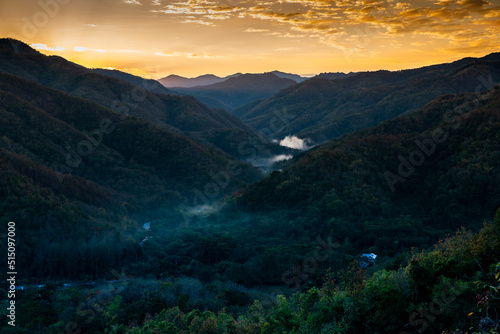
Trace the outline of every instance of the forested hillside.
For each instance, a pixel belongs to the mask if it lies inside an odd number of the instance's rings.
[[[428,104],[419,112],[384,122],[373,128],[353,133],[315,148],[297,157],[278,171],[250,187],[239,200],[243,206],[256,211],[286,209],[296,212],[298,217],[295,223],[298,229],[323,229],[334,230],[338,240],[348,239],[358,247],[372,247],[374,252],[392,252],[406,246],[426,243],[427,236],[441,236],[444,230],[453,230],[463,225],[472,227],[491,215],[500,204],[500,112],[500,91],[498,87],[477,94],[473,93],[442,96]]]
[[[182,306],[165,309],[155,316],[146,319],[141,327],[118,325],[112,326],[114,333],[155,333],[160,331],[175,333],[353,333],[361,332],[372,333],[498,333],[497,312],[499,307],[500,269],[500,209],[494,221],[487,223],[477,234],[463,229],[436,244],[431,250],[406,254],[404,264],[391,270],[366,271],[355,262],[346,269],[336,273],[332,272],[325,275],[323,284],[287,298],[279,294],[274,303],[255,302],[239,317],[226,312],[191,310]]]
[[[57,250],[56,241],[60,245],[87,240],[97,231],[119,232],[120,227],[128,230],[131,218],[162,216],[180,203],[191,202],[199,193],[206,194],[208,186],[211,200],[217,199],[259,179],[261,173],[253,167],[238,161],[221,151],[195,142],[187,138],[137,118],[120,115],[91,101],[80,99],[7,74],[0,74],[0,112],[2,120],[0,132],[2,199],[2,218],[24,222],[25,234],[22,261],[26,278],[32,275],[78,276],[90,272],[82,268],[73,271],[64,266],[50,265],[44,262],[30,261],[38,254],[44,254],[46,247]],[[60,261],[65,252],[51,254],[52,261]],[[116,264],[120,256],[106,260]],[[102,262],[103,267],[109,268],[110,263]],[[98,234],[97,239],[106,238],[104,234]],[[114,247],[118,243],[109,243]]]
[[[151,91],[158,94],[175,94],[165,87],[161,85],[156,81],[152,79],[147,79],[137,76],[126,73],[118,70],[104,69],[97,68],[92,71],[105,76],[113,77],[121,80],[126,81],[134,85]]]
[[[237,111],[248,124],[223,110],[211,109],[193,97],[172,95],[169,90],[147,88],[151,82],[120,72],[94,71],[54,56],[44,56],[23,43],[2,38],[0,46],[0,219],[16,224],[16,327],[0,325],[0,333],[46,334],[73,333],[131,334],[138,333],[204,334],[213,333],[302,333],[498,333],[500,326],[500,100],[500,54],[405,71],[327,74],[289,86],[267,99],[254,101]],[[277,139],[286,136],[310,137],[321,144],[303,152],[279,146]],[[301,77],[279,72],[266,76],[271,82],[288,85]],[[2,316],[8,315],[10,284],[1,284]],[[271,90],[253,76],[245,94]],[[273,172],[265,174],[255,165],[267,167],[274,162]],[[244,75],[217,84],[219,88],[240,78]],[[8,238],[0,238],[0,244],[5,250]]]
[[[140,80],[129,75],[116,73],[112,76],[103,75],[97,73],[108,73],[94,71],[68,61],[58,56],[45,56],[22,42],[10,39],[0,39],[0,72],[8,73],[34,82],[49,88],[56,89],[78,97],[93,101],[118,113],[137,117],[163,127],[169,130],[180,133],[222,149],[227,149],[233,154],[238,154],[238,145],[245,145],[249,141],[258,141],[263,149],[259,152],[261,156],[268,157],[285,152],[279,146],[270,142],[266,137],[257,135],[254,130],[243,123],[236,117],[221,109],[212,109],[190,96],[182,96],[165,94],[160,84],[154,81]],[[213,139],[213,132],[217,132],[221,138]],[[243,158],[240,153],[238,158]],[[222,137],[227,134],[227,138]]]
[[[273,110],[286,110],[290,122],[274,130],[274,136],[280,139],[288,135],[294,135],[304,139],[308,138],[319,144],[352,131],[376,125],[382,121],[401,115],[417,111],[434,98],[447,93],[473,92],[487,89],[500,81],[500,54],[496,53],[479,59],[465,58],[452,63],[436,65],[417,69],[393,72],[385,71],[358,73],[348,77],[331,80],[320,77],[311,79],[283,90],[267,99],[250,103],[234,111],[235,114],[248,124],[258,129],[266,128],[273,116]]]
[[[20,321],[23,325],[18,332],[29,333],[42,329],[48,333],[59,333],[69,327],[83,332],[106,333],[180,333],[184,334],[235,333],[271,334],[276,333],[353,333],[357,332],[376,333],[497,333],[500,280],[500,209],[493,220],[486,223],[479,232],[473,232],[462,229],[442,240],[431,249],[404,253],[396,264],[363,270],[356,260],[340,271],[327,273],[319,285],[286,297],[282,294],[283,288],[268,292],[248,288],[226,281],[216,279],[208,283],[192,278],[139,278],[116,272],[113,277],[117,282],[103,282],[95,286],[65,287],[52,282],[41,288],[34,287],[18,292]],[[304,267],[304,274],[314,272],[313,267]],[[10,333],[5,326],[1,332]]]

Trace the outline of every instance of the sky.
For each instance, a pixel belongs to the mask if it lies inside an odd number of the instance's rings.
[[[447,62],[470,56],[477,57],[500,51],[500,0],[415,0],[406,2],[395,0],[281,0],[275,1],[253,0],[38,0],[0,0],[0,36],[16,38],[49,55],[58,55],[87,67],[112,68],[149,78],[157,79],[173,74],[191,77],[209,73],[224,76],[239,72],[248,73],[259,73],[277,70],[304,75],[312,75],[324,72],[346,72],[384,69],[397,70]]]

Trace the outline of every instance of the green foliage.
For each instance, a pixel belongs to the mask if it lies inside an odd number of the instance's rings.
[[[221,149],[230,154],[236,153],[239,145],[245,145],[249,141],[258,142],[264,149],[260,153],[266,157],[266,150],[278,150],[279,147],[260,137],[233,115],[221,109],[211,109],[191,96],[183,96],[175,95],[155,81],[142,79],[119,71],[99,70],[91,70],[75,64],[60,57],[49,57],[41,54],[20,41],[5,39],[0,39],[0,72],[8,73],[37,83],[49,88],[56,89],[80,98],[87,99],[122,114],[130,115],[155,124],[169,130],[186,135],[204,143],[209,143]],[[212,135],[213,130],[219,134],[216,139]],[[228,145],[229,141],[233,141],[233,145]],[[66,102],[67,107],[73,105]],[[36,96],[30,92],[30,97]],[[235,138],[234,133],[239,134]]]
[[[230,284],[216,283],[205,285],[195,279],[185,278],[161,281],[136,279],[118,290],[112,289],[112,298],[99,297],[102,287],[82,290],[62,288],[53,284],[41,289],[26,290],[18,301],[29,320],[23,328],[31,330],[38,326],[51,334],[70,320],[86,331],[96,332],[106,330],[110,333],[176,333],[180,334],[203,333],[262,333],[346,333],[361,332],[376,333],[425,331],[439,333],[451,328],[477,332],[494,332],[499,309],[500,277],[500,232],[497,215],[494,222],[485,223],[482,229],[475,233],[461,229],[429,250],[407,254],[410,260],[395,271],[384,269],[368,272],[354,262],[344,270],[327,274],[322,285],[298,292],[289,297],[280,295],[274,300],[270,296]],[[219,298],[226,301],[216,306],[206,302],[212,298]],[[254,301],[252,305],[245,305],[247,300],[258,298],[266,302]],[[92,308],[77,306],[83,301]]]
[[[388,272],[384,270],[375,273],[368,281],[364,290],[365,298],[365,302],[369,306],[367,311],[370,315],[369,326],[380,332],[384,330],[391,332],[395,332],[401,329],[400,319],[404,318],[406,314],[405,310],[409,307],[411,299],[411,292],[409,283],[409,279],[407,271],[401,269],[397,271]]]
[[[220,198],[259,178],[259,173],[249,165],[237,161],[213,146],[236,154],[242,139],[253,132],[223,112],[210,110],[189,97],[147,95],[149,100],[127,118],[105,107],[132,85],[93,74],[58,57],[45,57],[25,46],[17,55],[0,40],[0,69],[28,79],[0,73],[0,218],[18,222],[22,243],[17,255],[24,276],[32,278],[97,281],[85,286],[69,287],[50,282],[40,289],[31,286],[17,294],[20,332],[56,333],[78,329],[91,333],[377,333],[425,330],[437,332],[452,328],[494,331],[497,309],[500,248],[500,212],[477,233],[480,221],[500,205],[499,89],[486,93],[468,114],[452,123],[443,121],[447,111],[458,106],[466,109],[472,94],[442,96],[417,113],[380,124],[375,128],[347,136],[302,154],[269,177],[228,200],[198,211],[179,203],[190,203],[208,183],[221,187],[212,198]],[[384,170],[398,170],[398,159],[439,128],[448,134],[446,144],[439,146],[413,174],[391,192],[384,178]],[[102,128],[101,119],[107,119],[115,126],[90,153],[69,167],[67,150],[78,150],[79,143],[90,140],[84,132]],[[307,98],[321,100],[321,85],[336,86],[334,82],[311,80],[311,86],[301,86]],[[366,271],[354,260],[361,253],[375,252],[381,261]],[[387,97],[389,88],[367,92],[369,87],[362,87],[358,93],[375,103]],[[428,250],[407,252],[413,245],[426,249],[438,238],[461,225],[465,227]],[[123,269],[135,277],[117,287],[112,269]],[[214,172],[224,172],[233,163],[240,171],[226,180],[214,180]],[[389,73],[380,72],[362,84],[392,82]],[[282,152],[276,146],[261,143],[266,156]],[[278,297],[265,291],[272,286],[283,290]],[[463,81],[474,66],[460,69]],[[153,221],[149,232],[141,228],[144,221]],[[410,72],[414,79],[427,71]],[[240,211],[241,206],[251,209],[252,213]],[[123,103],[130,110],[134,105]]]
[[[237,161],[219,150],[198,144],[184,137],[136,118],[125,118],[99,105],[2,73],[0,77],[0,116],[3,120],[0,129],[0,180],[2,199],[0,203],[1,217],[23,223],[28,230],[25,236],[28,244],[20,250],[26,263],[20,263],[28,277],[68,277],[73,279],[85,274],[102,277],[104,268],[118,267],[138,252],[124,245],[121,233],[131,233],[130,217],[134,215],[140,220],[145,214],[149,219],[175,212],[169,208],[192,199],[196,194],[193,189],[204,190],[209,184],[212,198],[213,186],[217,187],[214,200],[239,189],[242,184],[256,180],[260,173],[252,167]],[[227,182],[221,186],[213,179],[214,171],[227,172]],[[78,154],[81,142],[92,146],[91,154]],[[95,130],[101,134],[90,140],[84,133]],[[100,256],[87,259],[89,252]],[[176,222],[184,220],[177,212]],[[68,151],[75,155],[68,161]],[[48,255],[35,257],[34,253]],[[111,230],[120,231],[113,236]],[[130,256],[121,251],[125,248]],[[40,235],[50,236],[41,239]],[[236,174],[230,170],[239,170]]]
[[[287,88],[267,99],[250,103],[233,112],[250,125],[260,130],[269,128],[276,116],[275,111],[286,113],[290,118],[287,123],[275,129],[273,134],[277,139],[293,134],[301,138],[309,138],[319,143],[335,138],[353,131],[374,126],[385,120],[393,118],[405,113],[417,111],[432,100],[444,94],[474,92],[480,85],[490,77],[495,82],[500,82],[500,70],[498,53],[480,59],[463,59],[450,64],[444,64],[403,71],[381,71],[361,73],[349,77],[332,80],[321,78],[314,78]],[[492,88],[484,86],[480,89]]]
[[[498,112],[500,91],[498,88],[483,93],[480,98],[475,94],[448,95],[437,99],[416,113],[385,122],[371,129],[353,133],[315,148],[293,159],[283,171],[273,173],[261,181],[248,187],[238,201],[241,206],[253,212],[287,210],[293,218],[293,224],[302,231],[322,228],[335,231],[335,239],[340,241],[349,239],[355,251],[361,252],[373,247],[375,254],[392,256],[414,246],[429,247],[441,236],[461,226],[478,229],[483,220],[491,216],[500,204],[500,184],[496,173],[500,168],[500,124]],[[388,171],[399,177],[401,158],[408,160],[411,153],[420,149],[418,143],[429,141],[435,131],[446,134],[446,141],[440,144],[434,143],[432,154],[424,154],[425,160],[421,165],[412,167],[414,171],[391,186],[384,175]],[[447,112],[465,107],[468,113],[451,121],[445,121],[450,117]],[[469,109],[467,102],[475,99],[479,101]]]

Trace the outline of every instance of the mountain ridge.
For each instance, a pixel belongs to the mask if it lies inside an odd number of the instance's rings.
[[[173,74],[163,78],[156,80],[166,88],[178,87],[185,88],[189,88],[197,86],[203,86],[213,84],[224,81],[232,77],[236,77],[242,74],[240,73],[236,73],[225,77],[221,77],[211,74],[206,74],[191,78],[189,78]]]
[[[232,109],[255,100],[268,97],[276,93],[285,88],[296,84],[295,80],[280,77],[271,72],[260,74],[253,74],[249,73],[234,77],[215,84],[204,86],[200,86],[189,88],[172,88],[173,91],[183,94],[192,95],[200,99],[205,98],[213,99],[228,106]],[[210,101],[204,100],[210,105]]]
[[[146,79],[142,77],[133,75],[119,70],[114,69],[110,69],[94,68],[92,71],[99,74],[116,78],[121,80],[126,81],[136,86],[144,88],[154,93],[159,94],[175,94],[168,89],[160,84],[156,80],[150,79]]]
[[[281,165],[282,171],[276,172],[248,188],[239,200],[242,205],[255,209],[273,210],[287,208],[304,212],[304,221],[325,222],[338,233],[338,238],[359,236],[365,220],[370,233],[384,233],[369,227],[369,221],[379,219],[397,219],[401,215],[406,215],[414,220],[452,230],[463,224],[474,222],[479,223],[500,206],[500,200],[498,171],[500,167],[500,112],[500,85],[478,93],[464,93],[443,95],[431,101],[417,112],[387,120],[374,127],[350,133],[316,147]],[[350,227],[359,226],[356,232],[350,232],[341,224],[355,221]],[[439,217],[439,221],[428,221],[426,216]],[[458,204],[466,201],[468,205],[462,207]]]
[[[416,69],[392,72],[383,70],[372,72],[361,72],[354,75],[333,80],[314,78],[284,89],[268,98],[236,109],[232,112],[248,124],[260,130],[268,125],[272,117],[269,111],[276,110],[285,110],[295,116],[293,120],[275,132],[275,137],[280,138],[291,134],[303,138],[309,138],[318,143],[323,142],[354,130],[373,126],[384,120],[389,119],[403,113],[416,111],[429,101],[442,94],[472,91],[485,80],[500,82],[500,54],[492,54],[483,58],[464,58],[451,63],[433,65]],[[456,72],[468,64],[472,65],[467,72],[462,73]]]
[[[231,153],[238,153],[237,147],[244,144],[250,138],[261,143],[265,147],[262,151],[263,156],[272,156],[271,151],[279,151],[278,145],[270,143],[267,139],[257,135],[253,129],[242,122],[235,116],[221,109],[212,109],[190,96],[179,96],[171,94],[164,94],[161,86],[155,82],[145,81],[141,78],[120,72],[111,72],[120,78],[100,74],[95,71],[73,63],[57,56],[46,56],[19,41],[4,39],[0,39],[0,72],[8,73],[37,83],[53,89],[57,89],[77,97],[88,99],[122,114],[135,116],[156,124],[174,132],[190,136],[194,139],[224,149],[229,148],[224,139],[210,142],[207,138],[213,138],[212,134],[204,136],[205,131],[218,131],[222,133],[228,128],[235,133],[227,132],[230,137],[239,141],[232,143]],[[141,83],[140,87],[128,81]],[[160,89],[160,94],[155,94],[157,89]],[[124,82],[123,77],[129,80]],[[152,86],[153,91],[148,90]]]

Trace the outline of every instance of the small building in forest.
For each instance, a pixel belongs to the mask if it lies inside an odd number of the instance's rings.
[[[360,266],[364,268],[366,268],[372,265],[374,265],[377,257],[377,255],[373,253],[369,253],[371,254],[362,254],[362,255],[360,259]]]

